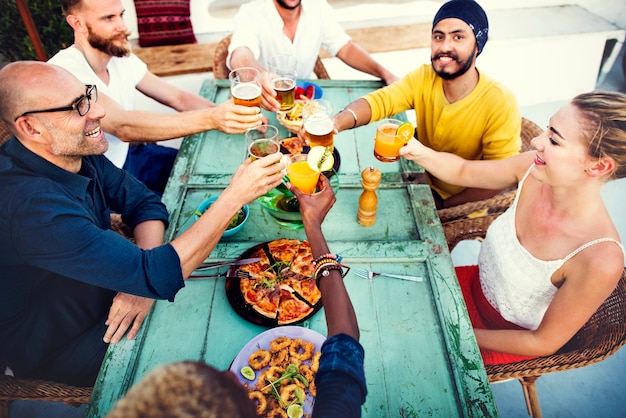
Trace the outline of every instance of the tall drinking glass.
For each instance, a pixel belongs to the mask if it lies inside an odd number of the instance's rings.
[[[296,57],[288,54],[280,54],[271,57],[268,61],[268,67],[270,76],[270,80],[273,88],[277,94],[276,98],[280,105],[280,112],[286,112],[293,108],[295,101],[296,75]]]
[[[250,67],[241,67],[230,72],[229,76],[231,91],[235,104],[251,107],[261,107],[261,102],[262,85],[261,82],[261,74],[258,69]]]
[[[333,116],[334,110],[332,105],[328,100],[322,99],[308,101],[303,107],[302,113],[303,119],[303,124],[310,147],[318,146],[322,146],[333,149],[334,137],[334,120]]]
[[[278,138],[279,131],[276,127],[269,125],[262,125],[257,127],[251,128],[246,131],[245,135],[248,145],[248,154],[253,161],[268,155],[278,153],[280,150],[280,144]]]

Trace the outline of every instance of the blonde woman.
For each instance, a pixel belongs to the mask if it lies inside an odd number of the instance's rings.
[[[449,183],[472,187],[501,189],[519,183],[517,195],[512,206],[491,225],[481,249],[477,266],[456,269],[462,287],[479,346],[486,364],[505,363],[525,358],[552,354],[565,344],[585,323],[615,288],[624,268],[624,250],[617,231],[602,200],[601,189],[607,181],[626,176],[626,96],[620,93],[592,92],[577,96],[553,115],[545,132],[531,141],[534,150],[508,159],[488,161],[468,161],[451,154],[435,152],[413,139],[401,151],[401,155],[421,165],[429,172]]]

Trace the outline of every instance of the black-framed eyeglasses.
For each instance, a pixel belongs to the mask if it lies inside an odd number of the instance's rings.
[[[14,121],[16,121],[21,117],[31,114],[40,113],[46,113],[55,112],[76,110],[80,116],[84,116],[88,113],[90,109],[90,105],[91,101],[96,102],[98,98],[97,90],[96,85],[86,85],[86,94],[80,97],[72,104],[68,106],[40,110],[28,111],[23,113],[15,118]]]

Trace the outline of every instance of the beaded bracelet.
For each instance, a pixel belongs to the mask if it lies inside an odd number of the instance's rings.
[[[328,259],[338,261],[336,262],[341,263],[342,259],[342,257],[337,254],[332,254],[328,253],[322,255],[316,259],[312,262],[313,267],[315,270],[316,265],[325,260]]]
[[[318,269],[317,270],[315,276],[316,285],[319,289],[321,279],[329,276],[331,270],[336,270],[340,272],[342,279],[347,272],[344,272],[342,266],[338,264],[333,263],[329,263],[325,264]]]

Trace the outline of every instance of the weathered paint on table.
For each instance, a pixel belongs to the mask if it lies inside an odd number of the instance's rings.
[[[335,144],[341,158],[338,199],[323,225],[331,250],[342,255],[346,265],[393,273],[425,276],[426,280],[421,283],[379,277],[370,282],[350,272],[344,280],[357,312],[365,356],[368,396],[362,410],[364,417],[497,416],[497,411],[458,285],[434,204],[421,167],[405,160],[395,163],[381,163],[373,157],[374,123],[336,136]],[[225,279],[191,281],[178,294],[174,303],[158,301],[135,341],[124,341],[110,348],[103,363],[86,417],[104,416],[118,398],[143,376],[158,365],[181,360],[202,360],[220,369],[226,369],[242,347],[266,328],[243,321],[231,308],[225,294]],[[228,135],[213,131],[188,137],[184,140],[163,198],[170,212],[171,224],[165,239],[170,240],[193,223],[192,211],[205,198],[219,193],[228,183],[232,174],[246,155],[244,135]],[[211,260],[232,260],[254,244],[283,237],[305,239],[304,231],[282,228],[254,201],[250,206],[250,219],[239,233],[221,242],[210,256]],[[371,165],[382,171],[376,224],[370,227],[358,225],[356,218],[359,197],[362,191],[360,172]],[[381,86],[375,81],[318,80],[326,97],[339,109],[358,97]],[[200,93],[217,102],[225,101],[229,95],[227,81],[207,80]],[[301,325],[326,334],[324,314],[320,311]],[[274,115],[267,114],[276,126]]]

